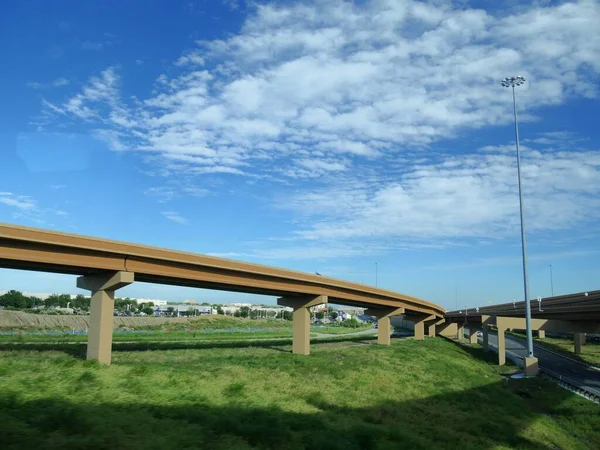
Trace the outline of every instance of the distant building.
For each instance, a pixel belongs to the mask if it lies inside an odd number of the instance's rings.
[[[138,305],[142,303],[147,303],[151,302],[156,306],[166,306],[168,301],[164,300],[152,299],[141,299],[128,297],[132,300],[135,301]]]
[[[169,308],[173,308],[172,313],[173,317],[178,317],[187,316],[189,312],[193,311],[192,315],[198,316],[202,315],[206,315],[215,314],[216,310],[209,306],[192,306],[188,304],[182,305],[173,305],[165,306],[167,305],[156,306],[154,309],[154,315],[163,316],[171,314]]]

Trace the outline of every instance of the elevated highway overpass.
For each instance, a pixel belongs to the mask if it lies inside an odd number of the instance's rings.
[[[581,353],[581,346],[585,344],[585,333],[600,333],[600,291],[590,291],[566,295],[534,299],[530,301],[530,306],[532,330],[537,331],[539,338],[544,338],[546,332],[567,333],[573,333],[574,339],[574,349],[576,354]],[[477,342],[475,330],[482,328],[484,350],[489,347],[489,329],[494,326],[497,330],[498,352],[499,364],[503,365],[506,360],[506,343],[505,332],[512,330],[526,330],[525,318],[526,306],[525,301],[489,306],[450,311],[445,314],[446,326],[455,324],[458,339],[463,338],[464,328],[469,328],[471,342]],[[533,373],[538,369],[532,368]]]
[[[308,355],[310,350],[310,307],[324,303],[366,307],[368,314],[378,316],[378,343],[390,345],[390,317],[401,314],[415,323],[415,334],[418,339],[423,339],[425,324],[431,328],[443,321],[446,311],[440,306],[411,296],[347,281],[289,270],[191,253],[91,237],[0,223],[0,268],[17,269],[78,275],[77,287],[92,291],[90,324],[87,357],[110,364],[112,336],[112,319],[115,291],[135,281],[276,296],[279,304],[293,307],[293,352]]]

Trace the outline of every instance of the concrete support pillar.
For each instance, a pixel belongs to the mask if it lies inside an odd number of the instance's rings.
[[[390,318],[393,316],[401,315],[405,313],[405,308],[368,308],[365,312],[366,315],[375,316],[378,320],[378,344],[383,345],[391,345],[391,323]]]
[[[378,319],[378,338],[377,342],[381,345],[391,345],[391,331],[390,316],[384,316],[379,318]]]
[[[444,320],[442,323],[438,322],[436,329],[436,333],[438,336],[451,337],[456,337],[457,333],[457,324],[455,323]]]
[[[482,325],[483,341],[483,350],[485,351],[489,351],[489,326],[485,324]]]
[[[586,340],[586,336],[585,333],[574,333],[574,351],[577,355],[581,354],[582,349],[581,347],[585,344]]]
[[[419,340],[423,340],[424,338],[424,321],[417,321],[419,322],[415,322],[414,335],[415,339]]]
[[[428,326],[428,336],[432,337],[436,337],[436,326],[435,322]]]
[[[505,331],[507,331],[503,328],[498,328],[497,332],[498,350],[498,365],[503,366],[506,362],[506,356],[505,335]]]
[[[538,359],[534,357],[525,357],[524,360],[524,375],[527,377],[533,377],[538,375],[539,371],[538,363]]]
[[[112,338],[113,314],[114,308],[114,291],[135,281],[133,272],[112,272],[107,274],[79,277],[77,280],[77,287],[92,291],[90,317],[90,324],[88,332],[87,359],[96,360],[102,363],[107,364],[111,364]]]
[[[546,335],[545,330],[541,330],[541,329],[537,331],[538,337],[538,339],[545,339]]]
[[[293,342],[292,353],[306,355],[310,355],[310,313],[309,308],[302,307],[293,310]]]
[[[310,355],[310,312],[309,308],[328,302],[327,296],[309,296],[307,297],[289,297],[279,298],[277,302],[279,306],[285,306],[293,308],[293,338],[292,353],[306,355]]]
[[[469,330],[469,343],[472,344],[477,344],[478,340],[477,335],[477,329],[473,327],[470,327]]]
[[[438,318],[434,315],[428,315],[430,316],[410,317],[408,319],[414,322],[415,326],[414,333],[415,339],[420,340],[424,340],[425,330],[425,323],[434,320],[433,324],[434,328],[433,335],[435,335],[435,326],[438,320]]]
[[[460,323],[458,323],[457,326],[457,339],[459,340],[463,340],[464,338],[464,324]]]

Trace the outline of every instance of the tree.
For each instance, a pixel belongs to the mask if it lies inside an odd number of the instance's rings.
[[[321,311],[320,311],[316,313],[316,318],[320,320],[324,319],[325,315],[325,313]]]
[[[142,312],[147,315],[151,316],[154,314],[154,310],[152,306],[148,305],[147,305],[143,307]]]
[[[337,320],[338,315],[339,314],[335,311],[331,311],[330,313],[330,317],[335,320],[336,318]]]
[[[293,313],[290,311],[286,311],[284,310],[282,314],[284,320],[292,321],[293,319]]]
[[[224,312],[222,308],[220,307],[222,306],[217,306],[216,311],[217,309],[217,314],[222,315],[224,315]]]
[[[239,311],[240,313],[240,317],[244,318],[248,318],[250,314],[250,307],[246,306],[242,306]]]
[[[186,315],[189,317],[197,315],[196,314],[196,308],[191,307],[186,311]]]
[[[353,318],[352,318],[342,322],[342,326],[344,327],[353,328],[358,328],[362,325],[361,324],[357,319]]]
[[[207,302],[203,302],[202,304],[201,302],[201,306],[211,306],[211,304]]]
[[[85,296],[81,294],[78,294],[72,301],[71,307],[79,309],[88,310],[90,307],[90,298]]]
[[[60,307],[60,296],[56,294],[53,294],[49,296],[44,300],[44,304],[46,308],[55,307]]]
[[[29,298],[25,296],[19,291],[11,290],[1,296],[0,297],[0,306],[16,308],[21,309],[30,308],[32,302]]]
[[[173,316],[175,311],[175,308],[171,306],[168,306],[166,312],[167,310],[167,315],[169,316]]]

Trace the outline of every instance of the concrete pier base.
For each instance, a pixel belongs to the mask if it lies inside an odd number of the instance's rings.
[[[113,272],[101,275],[85,276],[77,278],[77,287],[83,289],[92,290],[90,316],[90,324],[88,332],[87,357],[88,360],[97,360],[102,363],[107,364],[111,364],[114,299],[114,291],[130,284],[134,281],[134,274],[131,272]]]
[[[285,306],[293,308],[293,336],[292,353],[297,354],[306,355],[310,355],[310,312],[309,308],[315,306],[328,302],[327,296],[308,296],[306,297],[283,297],[278,299],[277,303],[281,306]]]

